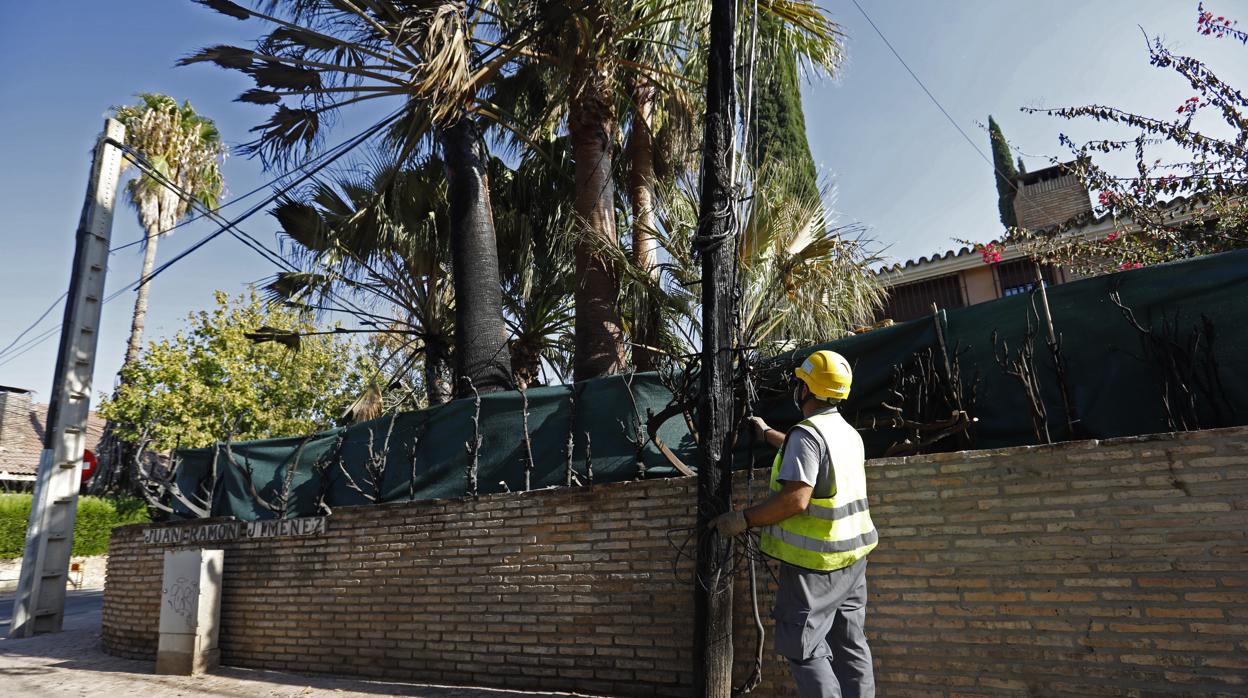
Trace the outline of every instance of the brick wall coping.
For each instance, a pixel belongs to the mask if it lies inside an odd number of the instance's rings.
[[[1233,437],[1248,434],[1248,426],[1231,427],[1193,431],[1168,432],[1103,439],[1092,439],[1044,444],[973,450],[872,459],[867,462],[867,467],[877,467],[958,461],[969,461],[1006,456],[1091,449],[1157,441],[1186,441],[1222,437]]]

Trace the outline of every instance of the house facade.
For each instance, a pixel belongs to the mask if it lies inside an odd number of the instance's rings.
[[[877,319],[901,322],[932,314],[934,306],[940,309],[953,309],[1030,291],[1040,275],[1048,285],[1062,284],[1073,278],[1066,270],[1055,266],[1039,265],[1016,248],[998,248],[987,254],[968,246],[886,267],[876,272],[887,288],[888,301]],[[1102,225],[1107,233],[1114,226],[1108,216],[1094,220],[1089,194],[1077,179],[1063,164],[1017,176],[1015,180],[1017,191],[1014,201],[1015,214],[1020,227],[1039,229],[1082,218],[1089,220],[1081,234],[1095,234]]]
[[[33,402],[33,391],[25,389],[0,385],[0,490],[28,490],[33,487],[42,453],[48,406]],[[88,449],[98,452],[104,429],[105,420],[93,412],[89,412],[85,443]]]

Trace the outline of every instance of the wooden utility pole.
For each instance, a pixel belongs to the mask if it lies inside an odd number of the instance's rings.
[[[697,417],[701,463],[698,471],[697,570],[695,592],[694,695],[703,698],[730,698],[732,677],[732,580],[730,576],[732,541],[706,534],[709,519],[731,509],[731,466],[734,406],[733,379],[734,258],[736,254],[735,206],[732,177],[734,98],[735,1],[713,0],[710,21],[710,43],[707,78],[699,226],[694,242],[702,263],[702,323],[701,386]]]
[[[35,485],[20,576],[9,637],[28,637],[37,633],[58,632],[62,629],[65,591],[72,546],[85,437],[117,186],[122,162],[122,152],[107,141],[124,142],[125,130],[121,123],[109,118],[94,150],[93,165],[78,230],[41,458]]]

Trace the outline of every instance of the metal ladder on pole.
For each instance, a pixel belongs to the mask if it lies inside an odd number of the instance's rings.
[[[85,201],[76,236],[76,244],[40,464],[35,485],[20,576],[9,637],[28,637],[37,633],[59,632],[63,626],[64,604],[72,546],[86,430],[117,186],[122,164],[122,152],[107,141],[124,142],[125,130],[121,123],[109,118],[94,150],[93,163]]]

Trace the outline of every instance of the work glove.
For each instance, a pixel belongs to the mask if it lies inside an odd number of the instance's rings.
[[[761,417],[755,416],[749,416],[746,421],[750,424],[754,431],[755,438],[762,440],[765,436],[766,432],[770,430],[769,426]]]
[[[733,538],[745,532],[749,527],[743,511],[739,510],[734,510],[719,516],[711,520],[709,524],[709,528],[718,531],[720,535],[726,538]]]

